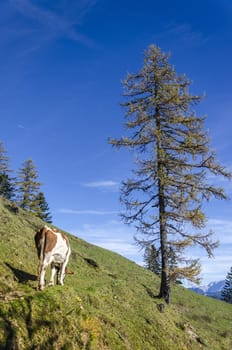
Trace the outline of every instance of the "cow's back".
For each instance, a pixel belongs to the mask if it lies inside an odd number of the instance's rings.
[[[46,226],[45,226],[35,234],[35,243],[37,250],[38,257],[41,261],[42,260],[48,255],[52,255],[54,258],[54,260],[59,260],[59,262],[61,262],[65,260],[67,255],[70,251],[70,246],[67,237],[56,230],[53,230]]]

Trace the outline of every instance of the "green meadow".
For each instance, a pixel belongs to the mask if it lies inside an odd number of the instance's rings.
[[[67,350],[71,349],[116,350],[186,350],[190,349],[227,350],[232,349],[232,305],[224,302],[199,295],[177,285],[172,287],[172,294],[171,305],[164,305],[163,311],[160,305],[164,302],[156,297],[159,290],[159,278],[154,274],[117,254],[90,244],[67,233],[71,244],[72,252],[68,268],[73,273],[66,276],[64,286],[47,287],[41,292],[37,290],[37,265],[38,261],[34,243],[34,236],[37,230],[45,224],[33,215],[15,207],[8,201],[0,199],[0,349],[10,349]]]

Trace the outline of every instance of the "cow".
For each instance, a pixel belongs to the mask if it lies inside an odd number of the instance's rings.
[[[63,285],[65,275],[66,267],[68,263],[71,252],[71,250],[68,238],[63,234],[59,232],[55,229],[52,229],[46,225],[38,231],[34,237],[39,261],[38,268],[38,289],[43,290],[45,286],[45,278],[46,270],[50,264],[51,266],[51,276],[49,286],[53,286],[55,274],[57,273],[57,280],[58,284]]]

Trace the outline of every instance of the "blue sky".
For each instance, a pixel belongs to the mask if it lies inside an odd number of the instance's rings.
[[[142,66],[143,52],[152,43],[159,46],[163,51],[172,53],[170,61],[178,73],[185,73],[192,82],[192,92],[207,96],[197,109],[200,114],[208,116],[205,125],[210,134],[212,147],[216,149],[218,157],[223,164],[232,169],[231,151],[232,147],[231,129],[232,93],[232,4],[230,0],[159,1],[63,0],[6,0],[0,2],[0,91],[1,139],[11,159],[11,167],[17,171],[26,159],[32,158],[38,170],[43,191],[51,209],[54,224],[88,241],[117,252],[139,263],[143,262],[142,254],[133,243],[134,228],[126,226],[120,221],[119,185],[122,180],[128,177],[133,166],[132,154],[122,151],[116,152],[107,142],[107,137],[118,137],[125,132],[123,126],[124,111],[119,105],[123,100],[121,82],[128,72],[135,72]],[[193,257],[201,257],[202,267],[202,283],[224,279],[232,264],[232,202],[213,201],[204,206],[208,219],[207,228],[212,229],[222,245],[215,252],[215,258],[209,260],[203,250],[195,249],[188,253]],[[226,191],[232,197],[232,183],[223,182]]]

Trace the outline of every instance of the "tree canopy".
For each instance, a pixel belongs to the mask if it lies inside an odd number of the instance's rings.
[[[48,204],[43,193],[40,188],[41,184],[38,180],[38,173],[36,168],[32,159],[29,159],[24,162],[18,172],[16,177],[11,176],[12,171],[9,166],[9,158],[5,149],[3,142],[0,141],[0,196],[14,202],[19,206],[24,209],[32,212],[46,222],[51,223],[52,219]]]
[[[39,192],[35,198],[36,206],[35,212],[38,217],[39,217],[44,221],[48,223],[52,223],[52,217],[49,208],[48,204],[43,193],[44,192]]]
[[[38,194],[41,184],[38,180],[38,174],[35,166],[32,160],[28,158],[23,164],[21,168],[19,169],[18,174],[17,186],[18,190],[18,203],[21,208],[31,211],[36,211],[36,198]]]

